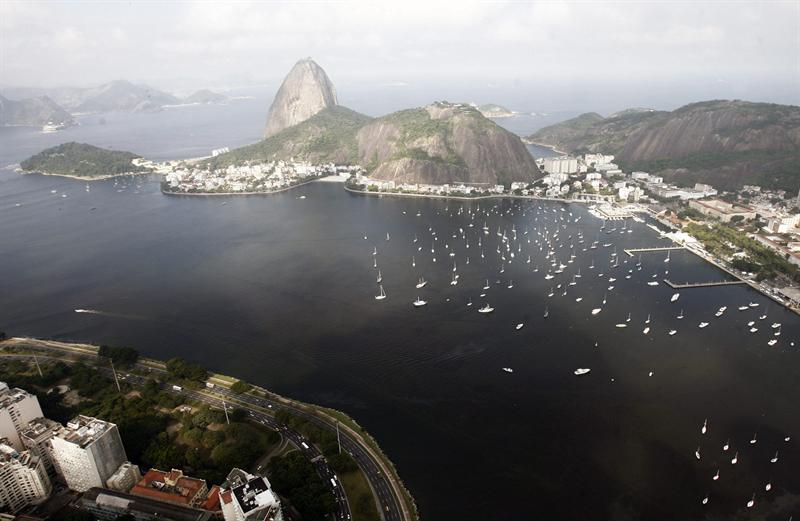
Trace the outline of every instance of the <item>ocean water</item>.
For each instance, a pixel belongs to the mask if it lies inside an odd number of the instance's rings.
[[[84,182],[0,170],[0,328],[12,334],[132,346],[153,357],[182,356],[292,396],[346,411],[371,432],[392,459],[418,503],[423,519],[586,519],[787,519],[800,509],[799,357],[800,320],[748,287],[738,286],[682,290],[676,303],[664,281],[721,280],[726,275],[686,251],[661,252],[628,258],[623,249],[669,244],[643,222],[604,226],[582,206],[516,200],[469,202],[356,196],[334,183],[315,183],[281,194],[251,197],[172,197],[161,195],[156,177]],[[79,128],[45,135],[26,129],[4,129],[0,137],[0,164],[10,165],[47,146],[72,139],[129,150],[154,158],[191,157],[258,139],[263,123],[260,100],[244,100],[238,105],[176,109],[151,115],[89,116]],[[387,300],[375,301],[377,268],[381,271]],[[566,268],[550,280],[544,278],[553,257]],[[476,312],[486,302],[496,309],[491,314]],[[583,377],[572,374],[579,366],[592,369]],[[429,303],[418,309],[411,304],[418,296]],[[423,289],[414,288],[420,275],[429,282]],[[720,306],[728,306],[722,317],[713,316]],[[615,250],[620,266],[611,267]]]

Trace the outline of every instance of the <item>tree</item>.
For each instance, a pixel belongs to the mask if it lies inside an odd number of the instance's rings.
[[[169,360],[166,364],[167,371],[170,377],[174,379],[182,379],[201,382],[207,379],[207,372],[203,367],[196,363],[187,361],[182,358],[177,357]]]
[[[731,223],[739,223],[744,220],[744,216],[740,215],[734,215],[730,220]]]
[[[232,391],[238,394],[243,394],[248,392],[251,388],[250,384],[241,380],[237,380],[230,388]]]
[[[128,347],[116,347],[104,345],[101,345],[98,351],[98,356],[110,358],[115,363],[123,365],[134,365],[138,359],[139,355],[138,351],[136,349]]]

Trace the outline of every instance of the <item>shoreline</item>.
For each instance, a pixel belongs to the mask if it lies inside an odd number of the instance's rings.
[[[536,142],[529,140],[523,140],[524,143],[549,149],[559,154],[564,155],[568,155],[568,153],[559,149],[552,145],[549,145],[544,143]]]
[[[20,170],[22,175],[37,175],[59,177],[89,182],[106,180],[121,177],[147,175],[156,174],[161,175],[154,171],[142,172],[135,172],[116,174],[102,175],[104,176],[87,177],[67,174],[63,174],[35,171],[29,171]]]
[[[395,465],[383,451],[377,441],[362,426],[346,413],[337,409],[309,403],[286,397],[255,384],[234,377],[209,370],[206,381],[228,389],[234,382],[241,381],[248,383],[254,391],[260,392],[274,401],[316,417],[330,428],[339,428],[348,433],[355,442],[368,454],[380,468],[397,497],[403,519],[409,521],[419,518],[415,501],[400,477]],[[71,342],[14,336],[0,341],[0,351],[7,347],[26,347],[33,350],[53,351],[79,356],[98,356],[99,346],[91,343]],[[166,370],[166,362],[162,360],[143,356],[139,356],[137,363],[144,367]],[[380,499],[371,481],[367,479],[380,515],[383,516]],[[367,478],[367,474],[362,467],[360,469]],[[228,397],[233,402],[238,400]]]
[[[406,193],[386,192],[377,192],[358,190],[344,186],[344,190],[351,193],[373,196],[415,197],[418,198],[443,199],[469,201],[475,200],[498,199],[508,198],[513,199],[538,200],[556,202],[586,204],[594,204],[598,202],[594,201],[588,201],[558,198],[551,198],[535,196],[530,196],[510,194],[497,194],[477,196],[460,196]]]
[[[279,189],[268,191],[246,192],[177,192],[161,189],[162,194],[170,196],[240,196],[238,195],[246,196],[269,195],[285,192],[320,180],[328,176],[323,176],[307,181]]]

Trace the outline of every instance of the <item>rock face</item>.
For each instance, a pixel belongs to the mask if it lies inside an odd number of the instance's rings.
[[[68,126],[74,124],[71,115],[47,96],[42,96],[14,101],[0,96],[0,126],[43,126],[49,124],[61,126]]]
[[[705,181],[727,189],[737,188],[744,184],[759,184],[773,188],[796,189],[800,181],[800,174],[795,166],[800,160],[800,107],[739,101],[718,100],[691,104],[670,112],[633,110],[603,119],[595,114],[586,115],[542,129],[528,138],[533,141],[555,146],[573,153],[594,152],[614,153],[622,166],[662,173],[669,177],[685,181]]]
[[[309,57],[296,63],[284,80],[275,97],[270,108],[264,137],[270,137],[287,128],[302,122],[326,108],[338,105],[334,87],[324,70]]]
[[[430,184],[461,183],[506,184],[516,181],[532,181],[541,175],[534,159],[519,138],[483,116],[477,109],[468,105],[441,102],[419,109],[411,109],[398,112],[373,120],[360,129],[357,135],[359,162],[369,170],[371,177],[405,183],[426,183]]]

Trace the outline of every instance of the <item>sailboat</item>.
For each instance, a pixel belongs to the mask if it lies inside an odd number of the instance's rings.
[[[378,300],[382,300],[386,298],[386,294],[381,284],[379,287],[379,294],[375,296],[375,299]]]
[[[548,318],[549,316],[549,309],[547,306],[546,308],[543,315],[544,318]]]
[[[376,281],[376,283],[381,283],[382,281],[382,276],[380,271],[379,269]]]
[[[680,314],[675,318],[679,319],[683,319],[684,317],[684,313],[682,308],[680,312]]]
[[[664,260],[665,264],[666,263],[670,262],[670,251],[668,251],[667,254],[666,258]]]
[[[492,307],[487,303],[477,311],[484,314],[490,313],[494,311],[494,308]]]
[[[419,289],[423,288],[427,283],[427,281],[423,278],[425,277],[420,276],[416,285],[416,288]]]
[[[579,368],[574,371],[574,372],[575,375],[580,376],[588,373],[592,370],[589,368]]]
[[[675,293],[671,298],[671,302],[674,302],[678,300],[680,296],[680,293]]]
[[[413,303],[414,306],[417,307],[421,307],[426,305],[428,303],[420,298],[418,295],[416,299]]]

